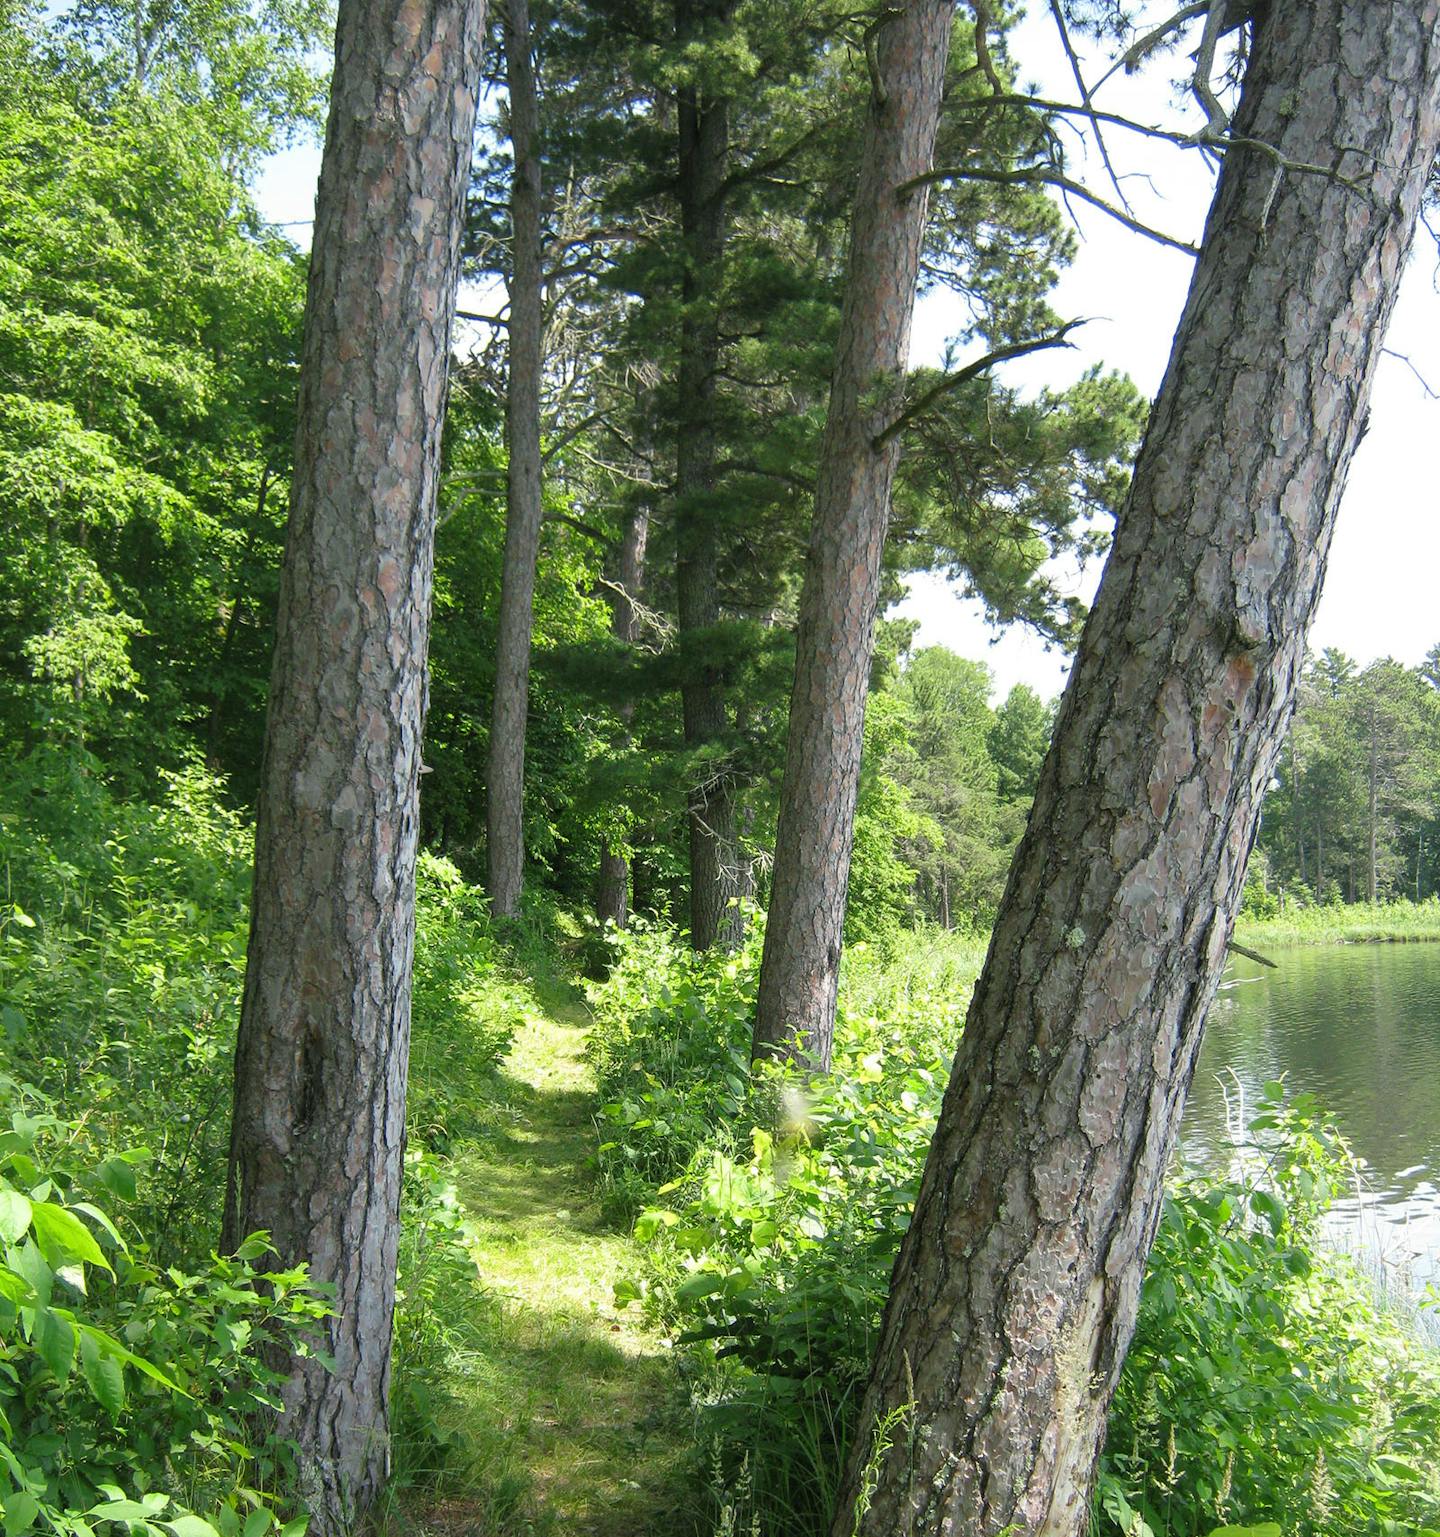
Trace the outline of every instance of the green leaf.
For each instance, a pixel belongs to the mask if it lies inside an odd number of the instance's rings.
[[[284,1526],[278,1537],[304,1537],[308,1529],[309,1515],[303,1515],[293,1519]]]
[[[6,1537],[18,1537],[33,1530],[40,1511],[39,1501],[27,1491],[16,1491],[6,1495],[4,1502],[3,1526]]]
[[[0,1240],[7,1244],[18,1242],[29,1230],[32,1208],[31,1202],[16,1190],[0,1190]]]
[[[1286,1220],[1286,1207],[1282,1200],[1269,1191],[1257,1190],[1250,1195],[1250,1205],[1252,1210],[1266,1222],[1273,1234],[1278,1235],[1283,1228]]]
[[[0,1266],[0,1297],[13,1304],[33,1304],[37,1299],[33,1288],[24,1278],[7,1268]]]
[[[41,1305],[48,1305],[53,1289],[54,1276],[34,1242],[27,1240],[11,1252],[9,1259],[9,1269],[27,1282]]]
[[[79,1201],[72,1203],[71,1209],[89,1217],[104,1230],[123,1253],[128,1251],[121,1235],[108,1215],[90,1202]]]
[[[172,1520],[167,1520],[160,1523],[170,1530],[174,1537],[221,1537],[216,1528],[208,1521],[192,1513],[186,1513]]]
[[[613,1299],[616,1307],[626,1307],[629,1303],[643,1299],[644,1294],[642,1286],[632,1279],[622,1278],[614,1281],[613,1292]]]
[[[133,1167],[126,1159],[111,1156],[103,1162],[97,1171],[97,1177],[104,1188],[123,1200],[134,1201],[137,1195],[137,1183]]]
[[[76,1325],[82,1337],[88,1337],[101,1354],[110,1357],[123,1366],[130,1366],[169,1390],[187,1398],[194,1397],[163,1370],[144,1358],[131,1352],[116,1339],[104,1331],[79,1321]]]
[[[75,1332],[70,1323],[48,1308],[40,1308],[35,1311],[31,1343],[59,1382],[67,1380],[74,1364],[76,1341]]]
[[[32,1208],[32,1224],[36,1241],[44,1258],[54,1267],[72,1261],[95,1264],[110,1272],[111,1267],[90,1231],[71,1211],[49,1202],[42,1202]]]
[[[1309,1275],[1313,1267],[1310,1256],[1304,1249],[1293,1248],[1282,1254],[1282,1262],[1285,1268],[1290,1274],[1302,1277]]]
[[[724,1278],[712,1272],[698,1272],[677,1288],[675,1295],[678,1301],[694,1301],[713,1294],[721,1289],[724,1284]]]
[[[97,1519],[119,1521],[144,1521],[152,1519],[163,1511],[170,1503],[169,1498],[162,1494],[155,1493],[144,1496],[143,1502],[121,1497],[113,1498],[90,1508],[86,1514]],[[107,1485],[101,1487],[108,1489],[115,1487]]]
[[[103,1349],[92,1333],[87,1331],[81,1335],[80,1348],[83,1376],[93,1396],[112,1419],[119,1417],[123,1410],[125,1401],[125,1387],[122,1365],[114,1354]]]
[[[55,1271],[57,1277],[78,1292],[84,1295],[87,1291],[85,1273],[83,1265],[78,1264],[57,1264]]]
[[[243,1527],[242,1537],[262,1537],[269,1531],[273,1521],[272,1513],[262,1505],[251,1512]]]
[[[652,1208],[642,1212],[636,1220],[634,1228],[634,1235],[637,1241],[643,1243],[649,1242],[660,1228],[674,1227],[679,1221],[677,1214],[664,1208]]]

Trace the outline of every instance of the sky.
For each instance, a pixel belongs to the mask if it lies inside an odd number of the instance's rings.
[[[1362,665],[1385,655],[1415,666],[1440,639],[1440,525],[1433,439],[1440,440],[1440,401],[1429,398],[1419,373],[1440,391],[1440,267],[1436,245],[1421,229],[1386,345],[1409,358],[1382,357],[1374,386],[1369,430],[1353,461],[1310,645],[1344,650]],[[1074,350],[1052,351],[1005,366],[998,376],[1010,385],[1063,387],[1094,363],[1127,372],[1149,397],[1158,389],[1189,282],[1192,259],[1130,232],[1098,210],[1078,204],[1080,249],[1051,301],[1058,315],[1090,320],[1074,334]],[[965,599],[941,577],[918,576],[892,616],[919,620],[918,645],[941,644],[991,667],[997,700],[1021,682],[1048,698],[1061,691],[1069,666],[1063,655],[1018,626],[1000,635],[985,623],[979,602]],[[1213,183],[1204,156],[1115,131],[1106,138],[1127,194],[1141,219],[1191,243],[1199,238]],[[307,245],[319,150],[303,145],[271,159],[256,188],[261,214]],[[1118,75],[1101,91],[1099,106],[1143,122],[1190,129],[1201,121],[1194,103],[1177,103],[1170,82],[1186,65],[1174,56],[1132,77]],[[1050,98],[1074,101],[1075,89],[1052,23],[1042,7],[1023,24],[1011,46],[1027,85]],[[915,318],[911,360],[934,364],[965,321],[954,296],[939,291],[920,298]],[[1095,153],[1072,139],[1073,174],[1113,200]],[[1100,576],[1098,561],[1086,573],[1064,573],[1072,591],[1088,598]]]

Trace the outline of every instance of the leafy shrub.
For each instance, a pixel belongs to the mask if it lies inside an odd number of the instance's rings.
[[[1306,904],[1289,899],[1283,910],[1263,918],[1242,914],[1240,937],[1253,945],[1314,944],[1392,940],[1440,940],[1440,896],[1432,894],[1420,902],[1405,900],[1372,904],[1364,903],[1343,904],[1337,884],[1330,889],[1332,899],[1323,904]]]
[[[475,1316],[492,1305],[468,1250],[475,1229],[462,1204],[449,1162],[414,1143],[406,1151],[403,1197],[404,1219],[399,1243],[391,1422],[393,1454],[392,1493],[418,1487],[430,1498],[444,1496],[447,1476],[460,1459],[465,1441],[456,1429],[466,1413],[450,1386],[465,1377],[474,1357]]]
[[[1252,859],[1247,875],[1238,916],[1241,922],[1262,922],[1276,917],[1280,911],[1279,896],[1270,888],[1267,869],[1262,853]]]
[[[73,752],[0,762],[0,830],[4,830],[8,900],[0,909],[0,1068],[31,1082],[25,1114],[75,1173],[55,1188],[79,1192],[104,1265],[88,1249],[87,1322],[134,1357],[101,1354],[88,1377],[86,1352],[103,1348],[71,1319],[73,1370],[60,1374],[29,1346],[31,1325],[21,1318],[23,1402],[11,1422],[36,1454],[14,1452],[44,1511],[81,1513],[126,1491],[125,1518],[165,1525],[189,1489],[229,1537],[224,1499],[278,1480],[283,1449],[265,1436],[274,1384],[262,1369],[263,1348],[315,1303],[296,1272],[266,1277],[260,1247],[226,1260],[210,1255],[224,1180],[233,1047],[243,981],[252,834],[223,801],[223,785],[199,768],[171,777],[163,803],[123,802],[102,782],[96,764]],[[433,1459],[435,1417],[422,1401],[424,1379],[453,1343],[456,1278],[472,1293],[475,1274],[442,1193],[449,1179],[439,1154],[476,1130],[488,1112],[484,1085],[534,998],[493,937],[480,897],[445,860],[420,858],[409,1117],[413,1141],[402,1218],[396,1417],[401,1455]],[[116,1362],[128,1385],[117,1417],[85,1388]],[[123,1203],[126,1239],[96,1216],[109,1200]],[[269,1530],[263,1502],[238,1523],[243,1537]],[[21,1193],[43,1180],[34,1169],[10,1180]],[[145,1375],[150,1363],[176,1388]]]
[[[476,1087],[501,1062],[522,1019],[536,1006],[526,984],[515,975],[491,930],[484,893],[465,883],[456,867],[448,860],[422,852],[417,870],[417,924],[414,971],[409,1119],[412,1130],[433,1150],[443,1150],[478,1131],[482,1098]]]
[[[699,1149],[741,1116],[750,1095],[749,1059],[751,1009],[760,956],[760,936],[752,931],[741,951],[733,956],[697,955],[674,929],[637,920],[616,940],[614,961],[606,980],[587,989],[594,1022],[588,1046],[601,1101],[602,1140],[598,1157],[609,1211],[633,1216],[655,1187],[682,1172]]]
[[[226,1154],[233,1050],[243,984],[253,834],[224,802],[221,782],[197,767],[169,777],[167,798],[158,805],[120,801],[72,754],[0,763],[0,820],[5,830],[10,901],[0,908],[0,1059],[61,1106],[85,1104],[87,1134],[95,1147],[146,1144],[152,1151],[151,1175],[134,1220],[165,1260],[204,1256],[216,1227]],[[434,1148],[475,1130],[476,1083],[495,1068],[531,1000],[490,931],[481,896],[447,860],[420,856],[412,1024],[411,1126]]]
[[[898,961],[859,945],[848,958],[831,1075],[809,1082],[774,1062],[750,1075],[748,1062],[759,935],[737,957],[697,956],[671,931],[656,928],[624,937],[609,980],[590,994],[597,1021],[590,1043],[602,1089],[601,1169],[630,1205],[644,1201],[635,1232],[651,1248],[649,1272],[620,1285],[617,1301],[643,1300],[722,1368],[706,1409],[706,1424],[728,1450],[730,1474],[775,1530],[819,1530],[827,1517],[898,1245],[915,1198],[918,1178],[978,958],[976,945],[940,935]]]
[[[208,1509],[224,1537],[260,1537],[280,1525],[273,1492],[286,1481],[286,1448],[272,1441],[258,1454],[250,1443],[257,1422],[274,1414],[279,1379],[263,1361],[267,1347],[306,1350],[308,1333],[327,1311],[301,1269],[260,1269],[268,1249],[262,1234],[249,1238],[233,1258],[214,1257],[200,1275],[155,1267],[139,1241],[127,1241],[103,1205],[130,1201],[149,1154],[142,1148],[110,1156],[95,1166],[71,1160],[82,1149],[73,1126],[52,1115],[30,1089],[0,1079],[0,1108],[10,1113],[0,1144],[0,1492],[6,1536],[38,1530],[82,1537],[109,1522],[159,1537],[214,1537],[216,1526],[193,1512]],[[300,1519],[285,1526],[286,1537],[298,1537],[305,1524]]]
[[[1271,1084],[1250,1129],[1256,1144],[1232,1178],[1181,1173],[1171,1184],[1142,1296],[1137,1328],[1112,1412],[1101,1489],[1102,1529],[1135,1536],[1203,1533],[1229,1519],[1278,1521],[1286,1534],[1423,1533],[1440,1525],[1440,1360],[1420,1347],[1378,1307],[1371,1286],[1343,1259],[1320,1246],[1321,1217],[1351,1172],[1347,1152],[1308,1094],[1285,1101],[1281,1084]]]
[[[158,1255],[182,1260],[205,1254],[214,1228],[226,1143],[231,1055],[244,968],[250,839],[239,819],[222,804],[219,782],[198,768],[170,777],[166,801],[155,806],[117,801],[81,758],[59,755],[0,764],[10,903],[0,910],[0,998],[5,1034],[0,1054],[13,1072],[62,1106],[85,1106],[84,1135],[92,1149],[146,1144],[151,1150],[151,1173],[133,1216]]]
[[[857,954],[847,971],[832,1074],[808,1083],[772,1064],[752,1083],[729,1081],[747,1044],[754,971],[750,958],[696,958],[662,930],[623,941],[613,977],[596,992],[596,1061],[612,1096],[602,1105],[602,1167],[642,1209],[635,1230],[648,1249],[646,1271],[621,1283],[616,1300],[644,1302],[712,1365],[702,1392],[707,1423],[726,1449],[725,1488],[745,1487],[745,1508],[729,1518],[788,1535],[825,1531],[897,1250],[910,1213],[979,952],[947,937],[921,938],[913,955]],[[1380,1312],[1366,1282],[1320,1244],[1320,1219],[1347,1172],[1343,1145],[1305,1095],[1286,1103],[1275,1085],[1253,1125],[1257,1151],[1233,1176],[1179,1174],[1172,1183],[1142,1296],[1139,1327],[1114,1408],[1093,1530],[1133,1537],[1196,1537],[1241,1521],[1272,1537],[1431,1532],[1440,1522],[1440,1363]]]

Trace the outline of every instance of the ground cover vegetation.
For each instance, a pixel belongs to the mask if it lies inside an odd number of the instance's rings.
[[[898,1466],[936,1452],[903,1349],[864,1397],[975,982],[1033,806],[1042,813],[1056,707],[1023,687],[994,704],[989,672],[883,617],[909,570],[944,570],[1004,622],[1074,647],[1086,618],[1047,563],[1105,553],[1148,413],[1130,381],[1099,369],[1064,389],[1023,393],[993,377],[999,360],[1064,344],[1048,295],[1074,241],[1046,186],[1067,178],[1060,114],[1021,95],[1009,7],[912,3],[865,14],[830,0],[510,5],[490,20],[479,152],[463,199],[484,6],[433,5],[434,51],[348,0],[314,260],[259,217],[251,188],[263,157],[321,122],[326,6],[0,5],[0,1125],[0,1522],[16,1533],[333,1536],[373,1512],[390,1530],[802,1532],[891,1520]],[[1344,1151],[1314,1105],[1273,1095],[1255,1132],[1266,1155],[1221,1178],[1173,1175],[1102,1462],[1057,1481],[1071,1524],[1131,1534],[1422,1532],[1437,1528],[1437,1371],[1316,1236]],[[1324,655],[1307,667],[1245,894],[1245,917],[1324,936],[1431,931],[1440,829],[1440,671]],[[756,1025],[778,827],[829,854],[784,900],[828,916],[783,945],[815,1012]],[[416,95],[436,117],[394,141],[405,172],[373,178],[369,84],[439,60],[466,77]],[[915,280],[957,292],[966,316],[947,369],[902,370]],[[845,694],[844,724],[816,761],[786,753],[792,720]],[[854,515],[869,529],[862,602],[826,598]],[[1088,964],[1089,909],[1061,923],[1059,963]],[[1318,220],[1289,178],[1259,219]],[[461,265],[472,286],[447,381],[448,315]],[[808,656],[829,624],[850,661],[843,681]],[[1114,8],[1073,4],[1054,15],[1106,35]],[[400,252],[408,311],[373,303]],[[932,152],[904,136],[943,95]],[[797,775],[830,832],[794,819]],[[400,465],[419,519],[392,518]]]
[[[859,1410],[895,1255],[911,1212],[981,948],[959,936],[936,934],[889,957],[865,947],[848,958],[831,1073],[817,1081],[777,1063],[755,1080],[743,1075],[758,957],[754,945],[727,961],[692,956],[675,933],[659,928],[627,936],[610,977],[591,991],[596,1023],[590,1042],[601,1094],[601,1170],[609,1200],[631,1213],[645,1254],[616,1295],[664,1323],[695,1355],[702,1428],[722,1445],[734,1531],[826,1532]],[[1103,1533],[1207,1534],[1219,1527],[1324,1534],[1432,1531],[1440,1519],[1440,1359],[1378,1303],[1367,1279],[1321,1242],[1320,1217],[1353,1178],[1345,1145],[1312,1098],[1269,1086],[1231,1171],[1173,1171],[1094,1495],[1091,1529]],[[885,1432],[903,1440],[912,1430],[904,1413]]]

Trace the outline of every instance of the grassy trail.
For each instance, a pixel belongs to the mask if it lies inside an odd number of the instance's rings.
[[[672,1355],[633,1309],[619,1312],[613,1305],[613,1281],[637,1268],[633,1240],[603,1219],[589,1166],[594,1150],[594,1084],[584,1058],[585,1016],[579,1005],[562,1005],[522,1026],[503,1070],[507,1112],[500,1127],[457,1168],[460,1195],[480,1230],[470,1249],[495,1305],[477,1322],[472,1402],[461,1432],[476,1450],[475,1495],[431,1510],[424,1527],[442,1537],[687,1537],[698,1532],[694,1445],[685,1396]]]

